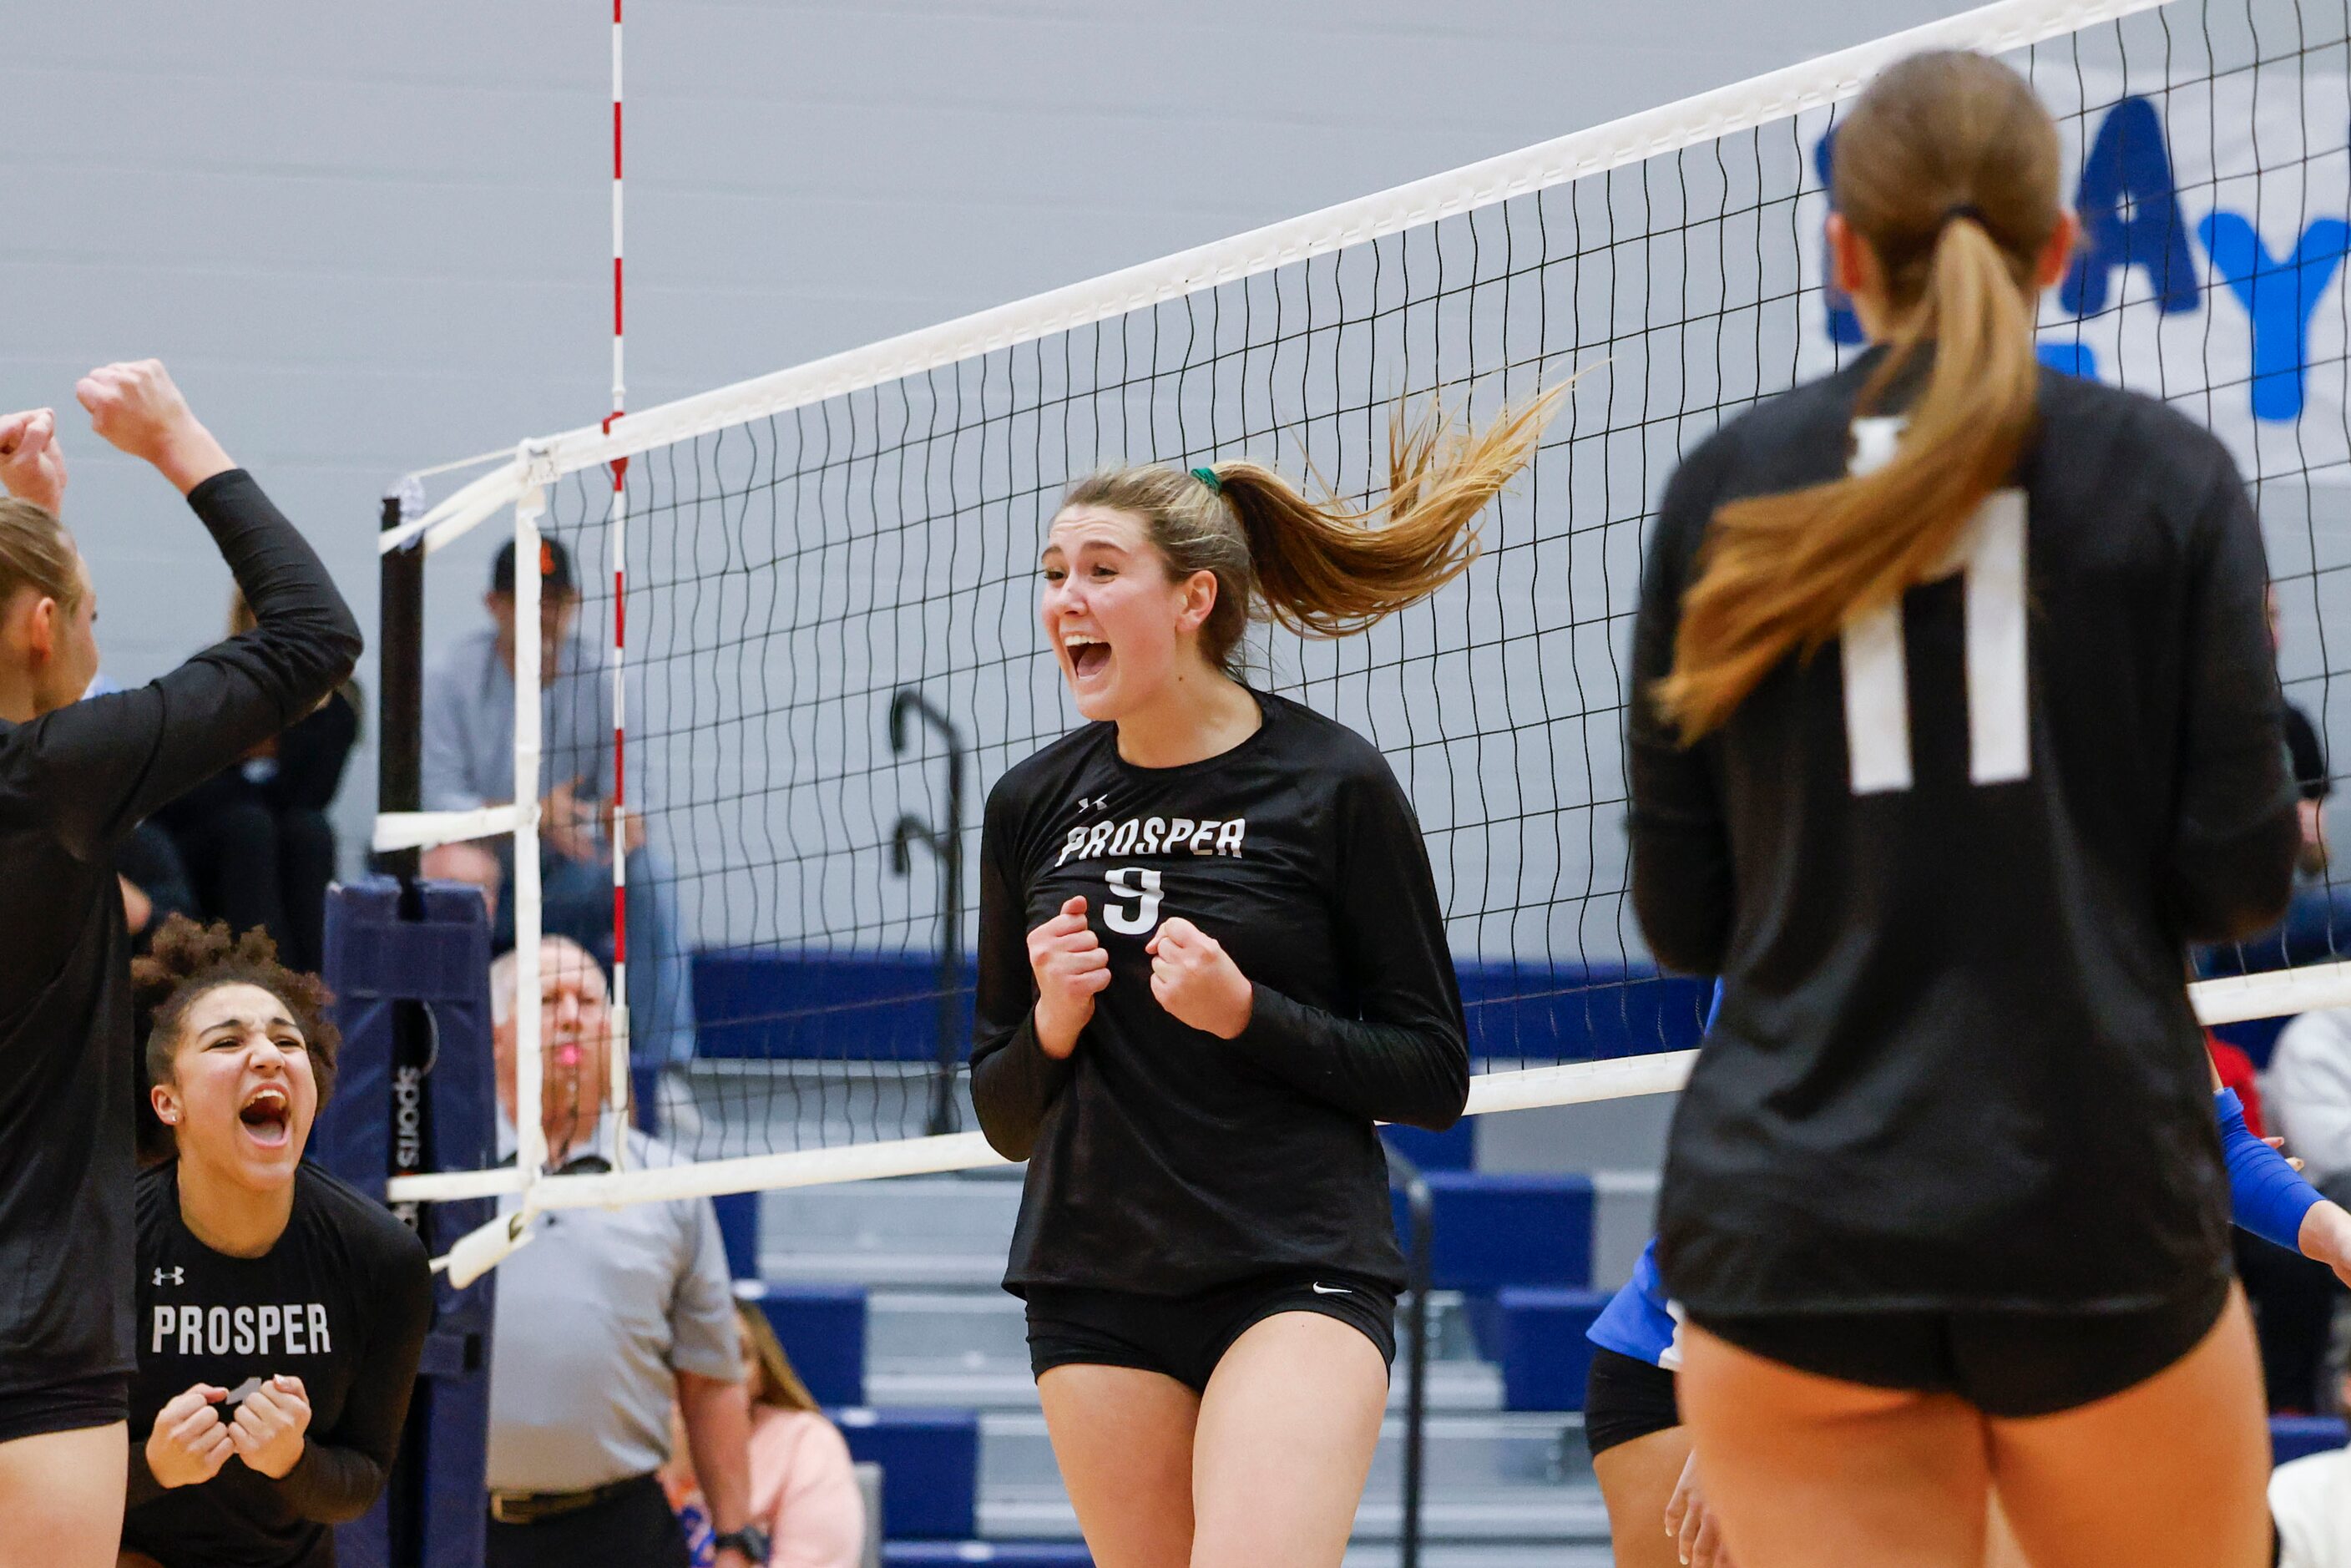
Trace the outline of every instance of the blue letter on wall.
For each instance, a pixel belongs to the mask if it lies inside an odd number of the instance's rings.
[[[2082,244],[2060,294],[2065,309],[2083,317],[2106,308],[2113,274],[2137,267],[2147,268],[2162,312],[2193,311],[2199,302],[2193,260],[2157,111],[2146,99],[2132,97],[2119,101],[2100,126],[2084,162],[2075,203],[2083,224]]]
[[[1835,286],[1833,277],[1833,259],[1823,254],[1823,293],[1827,309],[1829,333],[1833,342],[1843,345],[1856,345],[1865,341],[1865,335],[1844,293]],[[1834,131],[1833,126],[1816,144],[1814,157],[1817,172],[1823,187],[1832,189],[1832,164]]]
[[[2272,258],[2251,222],[2235,213],[2215,212],[2199,225],[2199,235],[2218,269],[2249,316],[2252,329],[2252,412],[2258,420],[2291,423],[2302,414],[2308,322],[2351,244],[2351,225],[2334,218],[2317,219],[2304,232],[2293,254],[2284,259]]]

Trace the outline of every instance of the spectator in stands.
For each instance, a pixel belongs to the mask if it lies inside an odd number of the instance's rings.
[[[685,1568],[686,1544],[657,1475],[670,1456],[670,1415],[674,1397],[719,1531],[715,1568],[753,1568],[766,1561],[766,1540],[748,1526],[750,1418],[723,1239],[707,1197],[550,1211],[537,1221],[535,1239],[499,1266],[496,1301],[488,1465],[488,1568]],[[566,937],[541,942],[538,1007],[544,1076],[538,1115],[551,1168],[573,1171],[606,1168],[596,1150],[619,1133],[632,1170],[676,1163],[666,1147],[601,1115],[611,1041],[603,977],[590,954]],[[517,1150],[518,956],[509,952],[492,966],[491,988],[503,1154]]]
[[[2268,1500],[2276,1536],[2276,1568],[2351,1568],[2351,1450],[2336,1448],[2294,1459],[2274,1469],[2269,1483]],[[2351,1406],[2351,1378],[2336,1390],[2339,1402]]]
[[[542,774],[539,780],[543,931],[569,936],[608,962],[611,952],[613,901],[608,802],[613,795],[613,710],[610,679],[592,648],[573,634],[580,601],[569,553],[551,538],[541,545]],[[422,743],[422,801],[427,810],[468,810],[511,800],[516,622],[514,545],[509,541],[496,559],[486,605],[492,624],[465,636],[427,679]],[[668,1069],[668,1103],[686,1105],[677,1070],[695,1054],[691,976],[668,870],[646,846],[641,821],[632,814],[623,820],[630,947],[631,1055],[636,1067]],[[515,941],[511,903],[498,894],[513,880],[512,841],[504,838],[438,847],[424,856],[425,875],[479,884],[493,905],[495,951],[506,951]]]
[[[2351,1009],[2326,1009],[2304,1013],[2293,1019],[2279,1036],[2267,1075],[2267,1103],[2276,1130],[2285,1137],[2290,1152],[2304,1161],[2307,1178],[2338,1202],[2351,1195]]]
[[[750,1515],[769,1534],[769,1568],[860,1568],[866,1538],[865,1507],[846,1441],[799,1379],[765,1313],[753,1302],[737,1302],[743,1373],[751,1405]],[[686,1456],[675,1455],[664,1480],[691,1537],[709,1510]]]
[[[323,900],[336,868],[337,838],[326,813],[338,790],[359,730],[360,704],[357,685],[347,682],[308,716],[162,810],[154,820],[173,838],[203,911],[241,932],[259,925],[268,931],[293,968],[315,971],[323,962]],[[256,624],[241,593],[233,593],[227,634],[239,636]]]
[[[2208,976],[2263,971],[2351,956],[2351,886],[2336,887],[2329,876],[2331,852],[2324,812],[2334,788],[2321,731],[2303,707],[2289,699],[2284,705],[2283,718],[2291,768],[2298,793],[2302,837],[2295,891],[2287,915],[2276,928],[2231,947],[2210,949],[2199,959],[2200,971]],[[2274,584],[2267,593],[2268,624],[2273,654],[2281,645],[2282,617]]]

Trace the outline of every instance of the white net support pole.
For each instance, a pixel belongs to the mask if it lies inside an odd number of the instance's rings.
[[[517,965],[516,1024],[517,1171],[534,1180],[547,1163],[546,1140],[538,1109],[543,1098],[543,1045],[540,1023],[542,915],[538,789],[542,740],[540,616],[542,593],[538,522],[545,510],[544,490],[536,485],[523,490],[516,507],[514,597],[516,605],[514,760],[514,908]]]

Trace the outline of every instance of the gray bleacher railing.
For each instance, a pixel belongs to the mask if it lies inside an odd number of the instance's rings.
[[[958,727],[909,685],[893,692],[887,716],[893,754],[904,754],[909,744],[906,719],[909,711],[918,716],[942,737],[947,750],[946,810],[944,826],[935,828],[912,813],[903,814],[893,827],[892,868],[899,877],[912,874],[910,842],[920,841],[929,847],[941,863],[940,928],[936,986],[937,1045],[927,1130],[932,1136],[958,1131],[955,1094],[956,1072],[965,1036],[957,1001],[962,963],[963,852],[962,848],[967,743]]]
[[[1424,1467],[1429,1310],[1433,1276],[1433,1197],[1417,1164],[1384,1140],[1391,1187],[1401,1186],[1406,1197],[1410,1230],[1407,1263],[1409,1298],[1405,1326],[1409,1336],[1405,1441],[1399,1534],[1399,1568],[1418,1568]]]

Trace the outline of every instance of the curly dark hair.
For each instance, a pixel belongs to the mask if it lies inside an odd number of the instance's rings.
[[[131,962],[132,998],[143,1071],[140,1109],[140,1143],[142,1158],[167,1158],[174,1149],[171,1133],[155,1115],[147,1088],[171,1080],[182,1024],[189,1007],[201,996],[224,985],[250,984],[268,992],[286,1006],[304,1039],[321,1108],[329,1101],[335,1084],[340,1032],[328,1011],[335,998],[319,976],[291,969],[279,961],[276,943],[261,926],[235,936],[225,920],[204,925],[174,913],[157,931],[148,953]]]

